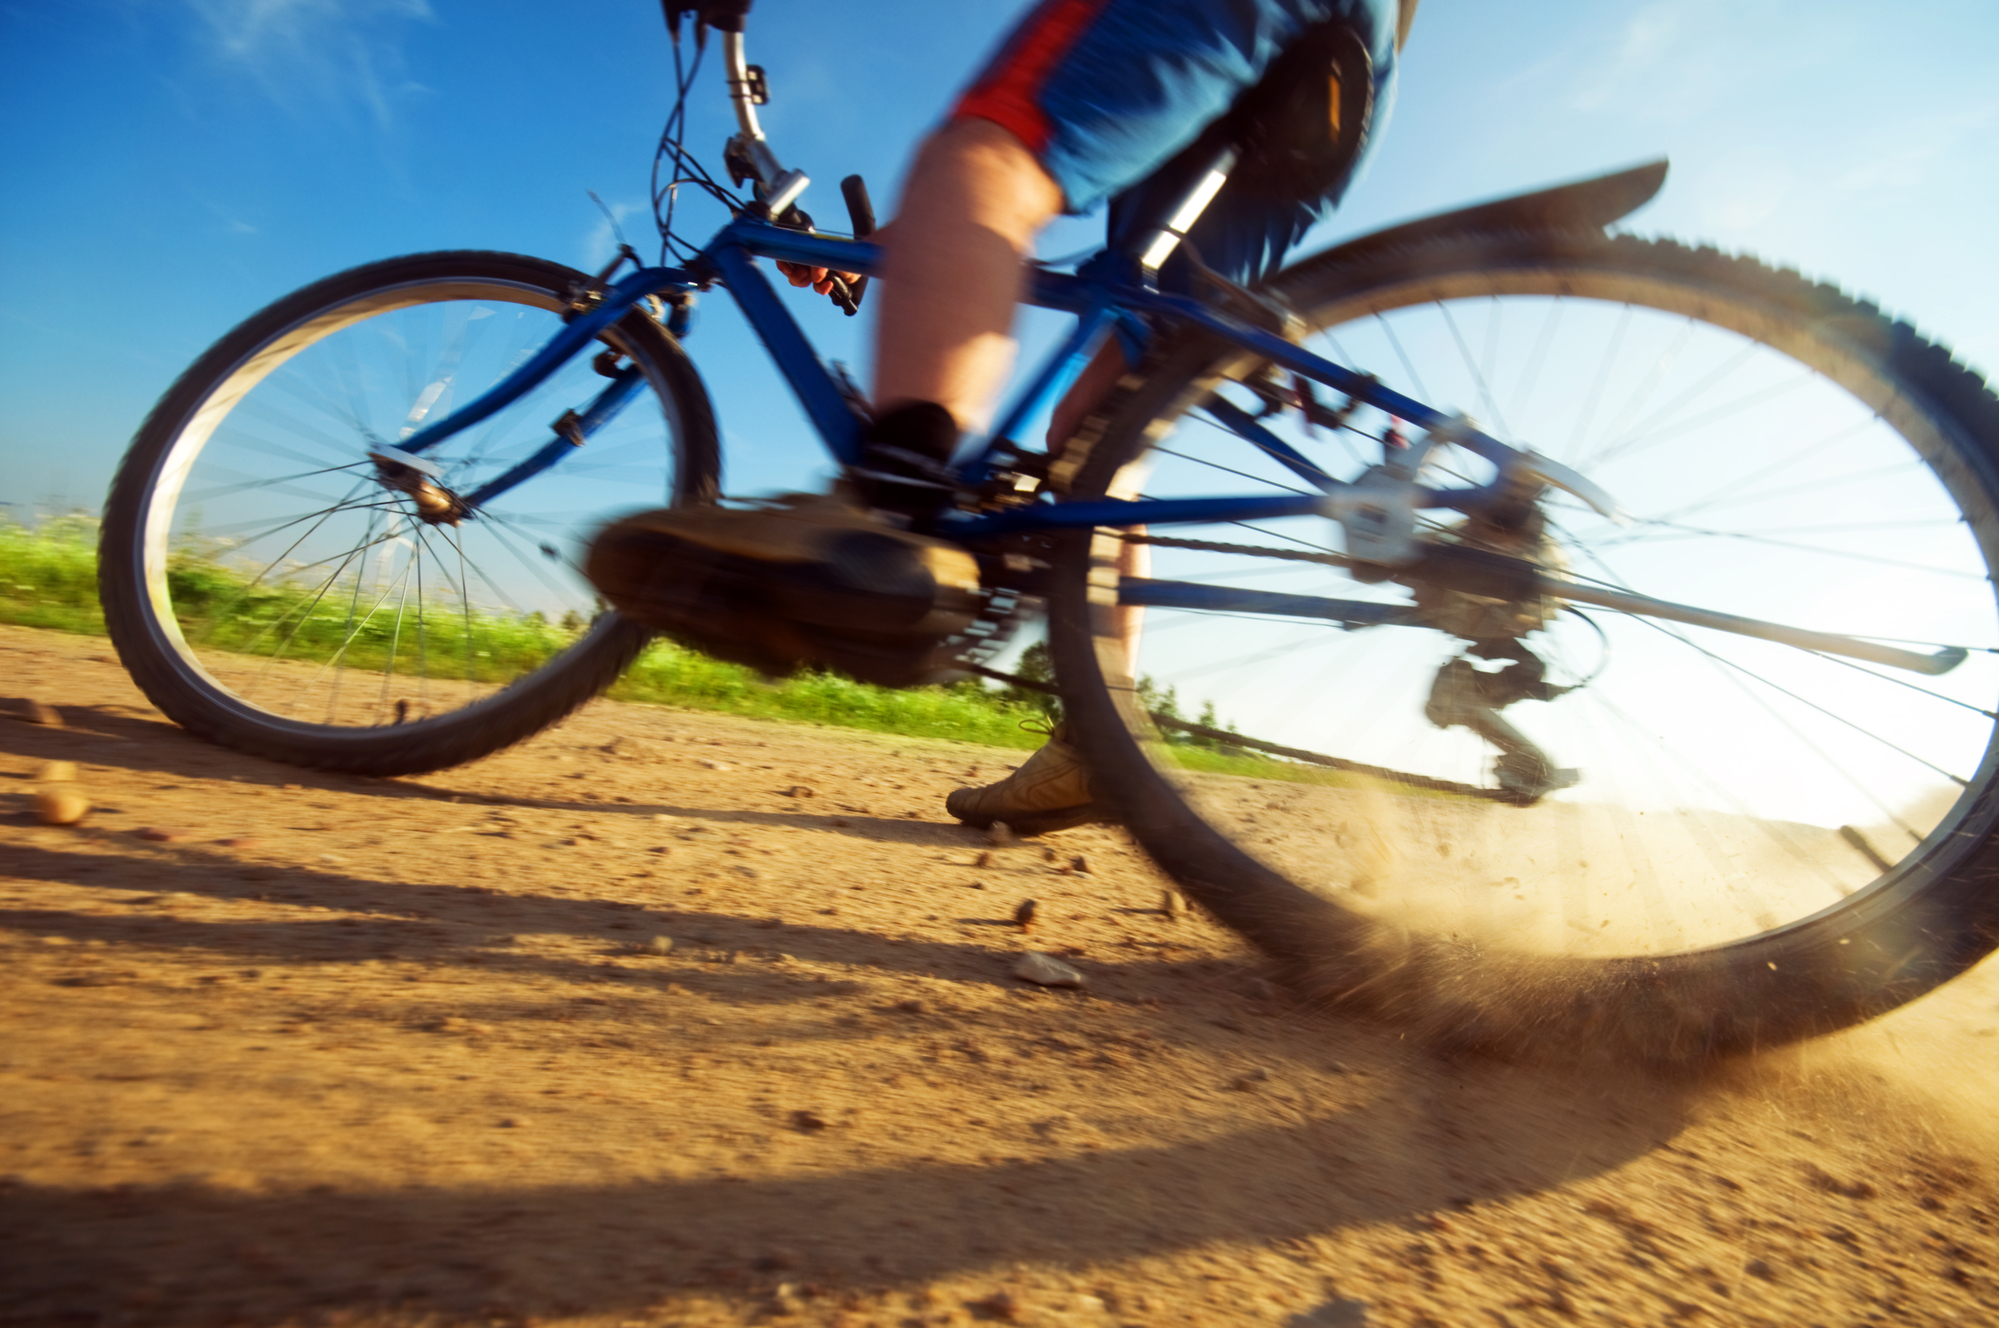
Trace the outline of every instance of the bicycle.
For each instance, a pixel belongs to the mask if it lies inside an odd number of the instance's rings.
[[[1393,1010],[1433,1039],[1477,1046],[1603,1044],[1668,1059],[1782,1042],[1865,1019],[1931,990],[1999,944],[1994,734],[1999,403],[1978,376],[1869,304],[1749,259],[1606,231],[1663,185],[1664,162],[1405,224],[1304,259],[1251,291],[1211,279],[1194,296],[1163,293],[1150,279],[1228,172],[1222,157],[1207,183],[1133,245],[1035,275],[1030,303],[1076,315],[1076,327],[952,473],[961,500],[935,526],[978,560],[979,605],[946,647],[952,667],[987,674],[1015,627],[1044,605],[1060,692],[1074,733],[1135,839],[1189,894],[1335,1005]],[[720,287],[739,303],[834,460],[856,465],[867,403],[812,347],[755,263],[758,257],[869,275],[880,266],[863,186],[847,182],[853,237],[822,234],[796,206],[808,179],[780,165],[755,115],[768,90],[738,31],[720,34],[738,132],[724,156],[752,199],[731,196],[672,139],[700,61],[683,71],[662,152],[685,182],[728,200],[732,219],[698,248],[660,226],[682,261],[644,268],[630,247],[596,275],[516,254],[433,252],[357,267],[277,301],[226,336],[172,386],[137,434],[106,503],[99,576],[108,625],[125,665],[160,710],[205,739],[285,762],[370,775],[414,774],[472,760],[534,734],[600,692],[634,661],[650,634],[600,603],[577,574],[575,548],[644,483],[673,505],[723,502],[715,411],[685,350],[696,295]],[[1110,335],[1141,359],[1052,467],[1014,435]],[[1209,699],[1200,722],[1126,670],[1110,611],[1144,605],[1150,669]],[[1152,549],[1172,575],[1119,574],[1130,542]],[[1536,737],[1500,713],[1532,700]],[[1715,514],[1778,507],[1741,530]],[[1432,399],[1474,402],[1490,431]],[[1553,439],[1567,461],[1501,439]],[[1211,470],[1256,491],[1214,494]]]

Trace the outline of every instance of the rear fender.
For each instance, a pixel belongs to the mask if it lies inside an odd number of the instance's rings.
[[[1380,251],[1395,249],[1449,235],[1515,232],[1523,230],[1566,231],[1601,231],[1649,202],[1664,184],[1669,162],[1664,158],[1636,167],[1413,220],[1345,242],[1312,258],[1312,264],[1342,263]]]

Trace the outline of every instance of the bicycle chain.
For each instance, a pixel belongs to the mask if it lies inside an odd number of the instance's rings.
[[[1194,723],[1156,712],[1148,712],[1148,717],[1158,726],[1228,745],[1428,790],[1493,801],[1511,801],[1515,798],[1508,790],[1459,783],[1362,763],[1301,749],[1291,748]],[[978,675],[1025,689],[1060,697],[1059,687],[980,665],[969,665],[970,670]]]
[[[1127,543],[1269,558],[1281,560],[1304,562],[1349,569],[1354,566],[1354,560],[1342,555],[1314,553],[1216,542],[1147,535],[1142,536],[1126,533],[1121,538]]]

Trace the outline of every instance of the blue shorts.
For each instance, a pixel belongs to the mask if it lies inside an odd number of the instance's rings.
[[[1142,185],[1259,80],[1270,63],[1305,30],[1336,17],[1350,22],[1372,54],[1376,84],[1374,126],[1380,127],[1392,102],[1396,72],[1398,0],[1042,0],[1005,41],[960,100],[952,117],[988,119],[1009,130],[1031,150],[1063,191],[1067,211],[1082,214],[1109,198],[1128,203],[1143,192]],[[1278,206],[1232,202],[1226,189],[1193,236],[1205,261],[1239,280],[1253,280],[1274,264],[1311,222],[1331,211],[1336,197]]]

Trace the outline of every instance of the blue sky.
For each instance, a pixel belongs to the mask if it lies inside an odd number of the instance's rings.
[[[227,328],[273,298],[331,271],[394,253],[496,247],[587,265],[609,251],[605,224],[584,191],[598,191],[642,241],[650,149],[668,105],[668,43],[650,0],[36,0],[0,7],[0,501],[97,503],[125,442],[175,374]],[[1314,245],[1398,219],[1668,153],[1675,169],[1662,198],[1628,224],[1781,260],[1878,298],[1981,367],[1999,366],[1999,266],[1986,251],[1999,192],[1999,11],[1987,0],[1928,0],[1894,9],[1855,0],[1540,0],[1532,6],[1422,0],[1396,114],[1369,176]],[[806,205],[837,218],[839,176],[865,173],[886,216],[908,148],[1020,5],[896,0],[759,0],[751,27],[752,57],[769,67],[776,99],[765,119],[781,155],[819,180]],[[720,406],[738,492],[796,483],[812,459],[794,415],[719,300],[709,300],[691,347]],[[864,363],[856,325],[814,306],[807,323],[829,352]],[[691,141],[708,152],[726,133],[718,83],[703,88]],[[1048,238],[1051,252],[1088,243],[1093,225],[1073,221]]]

